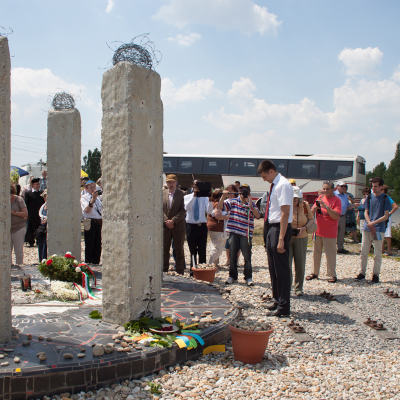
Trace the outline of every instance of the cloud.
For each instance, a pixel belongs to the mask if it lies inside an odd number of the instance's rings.
[[[35,70],[27,68],[12,68],[11,75],[12,95],[17,95],[22,94],[32,96],[32,97],[47,96],[54,94],[59,91],[65,91],[72,94],[78,95],[81,91],[85,90],[85,86],[66,82],[60,77],[53,74],[50,69],[43,69]]]
[[[195,42],[197,40],[201,38],[201,35],[200,35],[196,33],[191,33],[191,34],[184,36],[186,35],[179,34],[175,37],[171,37],[167,38],[168,41],[172,41],[176,42],[180,45],[185,46],[189,46]]]
[[[170,0],[170,4],[161,6],[154,18],[158,19],[175,26],[179,28],[183,28],[191,24],[203,24],[216,26],[219,29],[227,31],[238,30],[243,33],[249,35],[256,33],[262,35],[267,32],[276,33],[277,29],[281,23],[275,14],[268,12],[267,8],[256,4],[250,0]]]
[[[114,1],[112,0],[108,0],[107,6],[105,11],[108,13],[110,13],[112,10],[114,6]]]
[[[178,103],[187,102],[197,102],[205,99],[206,97],[218,95],[220,92],[214,89],[214,81],[209,79],[201,79],[194,81],[189,80],[187,83],[179,88],[176,88],[173,82],[168,78],[162,79],[161,93],[161,97],[165,105],[170,105],[174,106]]]
[[[338,59],[343,62],[346,68],[345,75],[353,76],[360,75],[377,76],[379,73],[375,67],[380,64],[383,56],[383,54],[378,47],[373,48],[369,47],[365,49],[360,48],[352,49],[346,48],[339,53]]]
[[[400,82],[400,64],[392,76],[391,79],[396,81],[399,82]]]

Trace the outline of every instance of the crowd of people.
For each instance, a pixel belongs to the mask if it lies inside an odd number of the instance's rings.
[[[374,262],[371,282],[378,283],[385,238],[387,246],[387,255],[391,255],[391,217],[398,207],[387,193],[387,188],[380,177],[371,178],[369,186],[363,189],[363,197],[358,204],[344,182],[324,181],[315,203],[311,206],[303,197],[303,193],[293,179],[288,180],[278,172],[272,160],[265,160],[260,163],[257,172],[263,180],[270,183],[270,189],[262,196],[259,207],[252,200],[250,186],[237,181],[223,190],[204,191],[204,183],[194,179],[190,188],[185,192],[179,188],[177,176],[173,174],[166,175],[166,183],[163,193],[163,238],[164,242],[163,271],[168,273],[170,266],[170,250],[172,245],[176,272],[183,275],[186,267],[184,249],[185,235],[190,253],[190,271],[199,264],[207,263],[207,241],[209,235],[211,243],[208,264],[219,265],[219,260],[225,249],[227,258],[225,265],[229,265],[229,276],[225,284],[235,284],[238,280],[238,260],[241,253],[244,259],[243,275],[247,285],[253,287],[252,272],[252,242],[255,219],[264,218],[263,232],[274,303],[268,307],[273,315],[281,316],[290,314],[290,296],[292,285],[297,296],[303,295],[303,281],[317,279],[319,275],[323,250],[326,256],[328,282],[337,283],[336,268],[336,255],[349,253],[344,247],[344,238],[346,231],[351,233],[354,243],[358,242],[357,225],[362,233],[360,274],[354,279],[360,281],[366,278],[368,255],[374,245]],[[11,245],[16,257],[16,264],[23,265],[23,246],[25,241],[31,247],[38,243],[39,262],[47,258],[47,171],[42,171],[42,178],[31,177],[29,185],[22,189],[17,185],[11,185]],[[85,246],[85,263],[100,264],[101,250],[102,215],[103,211],[101,178],[96,182],[82,177],[81,204]],[[305,278],[306,256],[309,234],[313,234],[313,272]],[[294,280],[292,269],[294,263]]]

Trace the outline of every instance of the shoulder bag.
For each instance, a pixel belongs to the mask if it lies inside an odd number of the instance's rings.
[[[314,233],[316,232],[318,227],[316,223],[315,218],[311,219],[308,219],[306,226],[307,233],[310,234]],[[308,216],[308,212],[309,210],[307,206],[309,204],[305,201],[303,202],[304,212],[306,216]],[[311,220],[312,222],[313,223],[309,224]]]

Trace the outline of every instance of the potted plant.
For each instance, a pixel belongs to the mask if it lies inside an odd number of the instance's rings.
[[[213,265],[205,264],[199,264],[192,268],[193,275],[195,279],[205,281],[212,283],[214,282],[215,274],[218,269]]]
[[[268,344],[269,338],[273,331],[272,327],[268,323],[251,319],[243,319],[243,320],[232,322],[229,326],[231,333],[232,346],[235,360],[243,362],[247,364],[255,364],[261,362]]]

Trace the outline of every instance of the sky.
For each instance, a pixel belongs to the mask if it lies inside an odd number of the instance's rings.
[[[47,115],[53,94],[63,91],[73,94],[82,120],[82,157],[90,149],[101,148],[101,86],[103,73],[112,67],[113,49],[146,32],[163,57],[156,69],[162,80],[161,98],[164,104],[164,152],[184,154],[213,154],[289,156],[295,154],[355,154],[365,157],[368,171],[383,160],[387,165],[393,157],[400,134],[400,80],[399,1],[341,0],[334,1],[308,0],[146,0],[72,0],[65,2],[50,0],[1,0],[0,8],[0,33],[14,32],[8,35],[11,56],[12,120],[12,166],[46,159]]]

